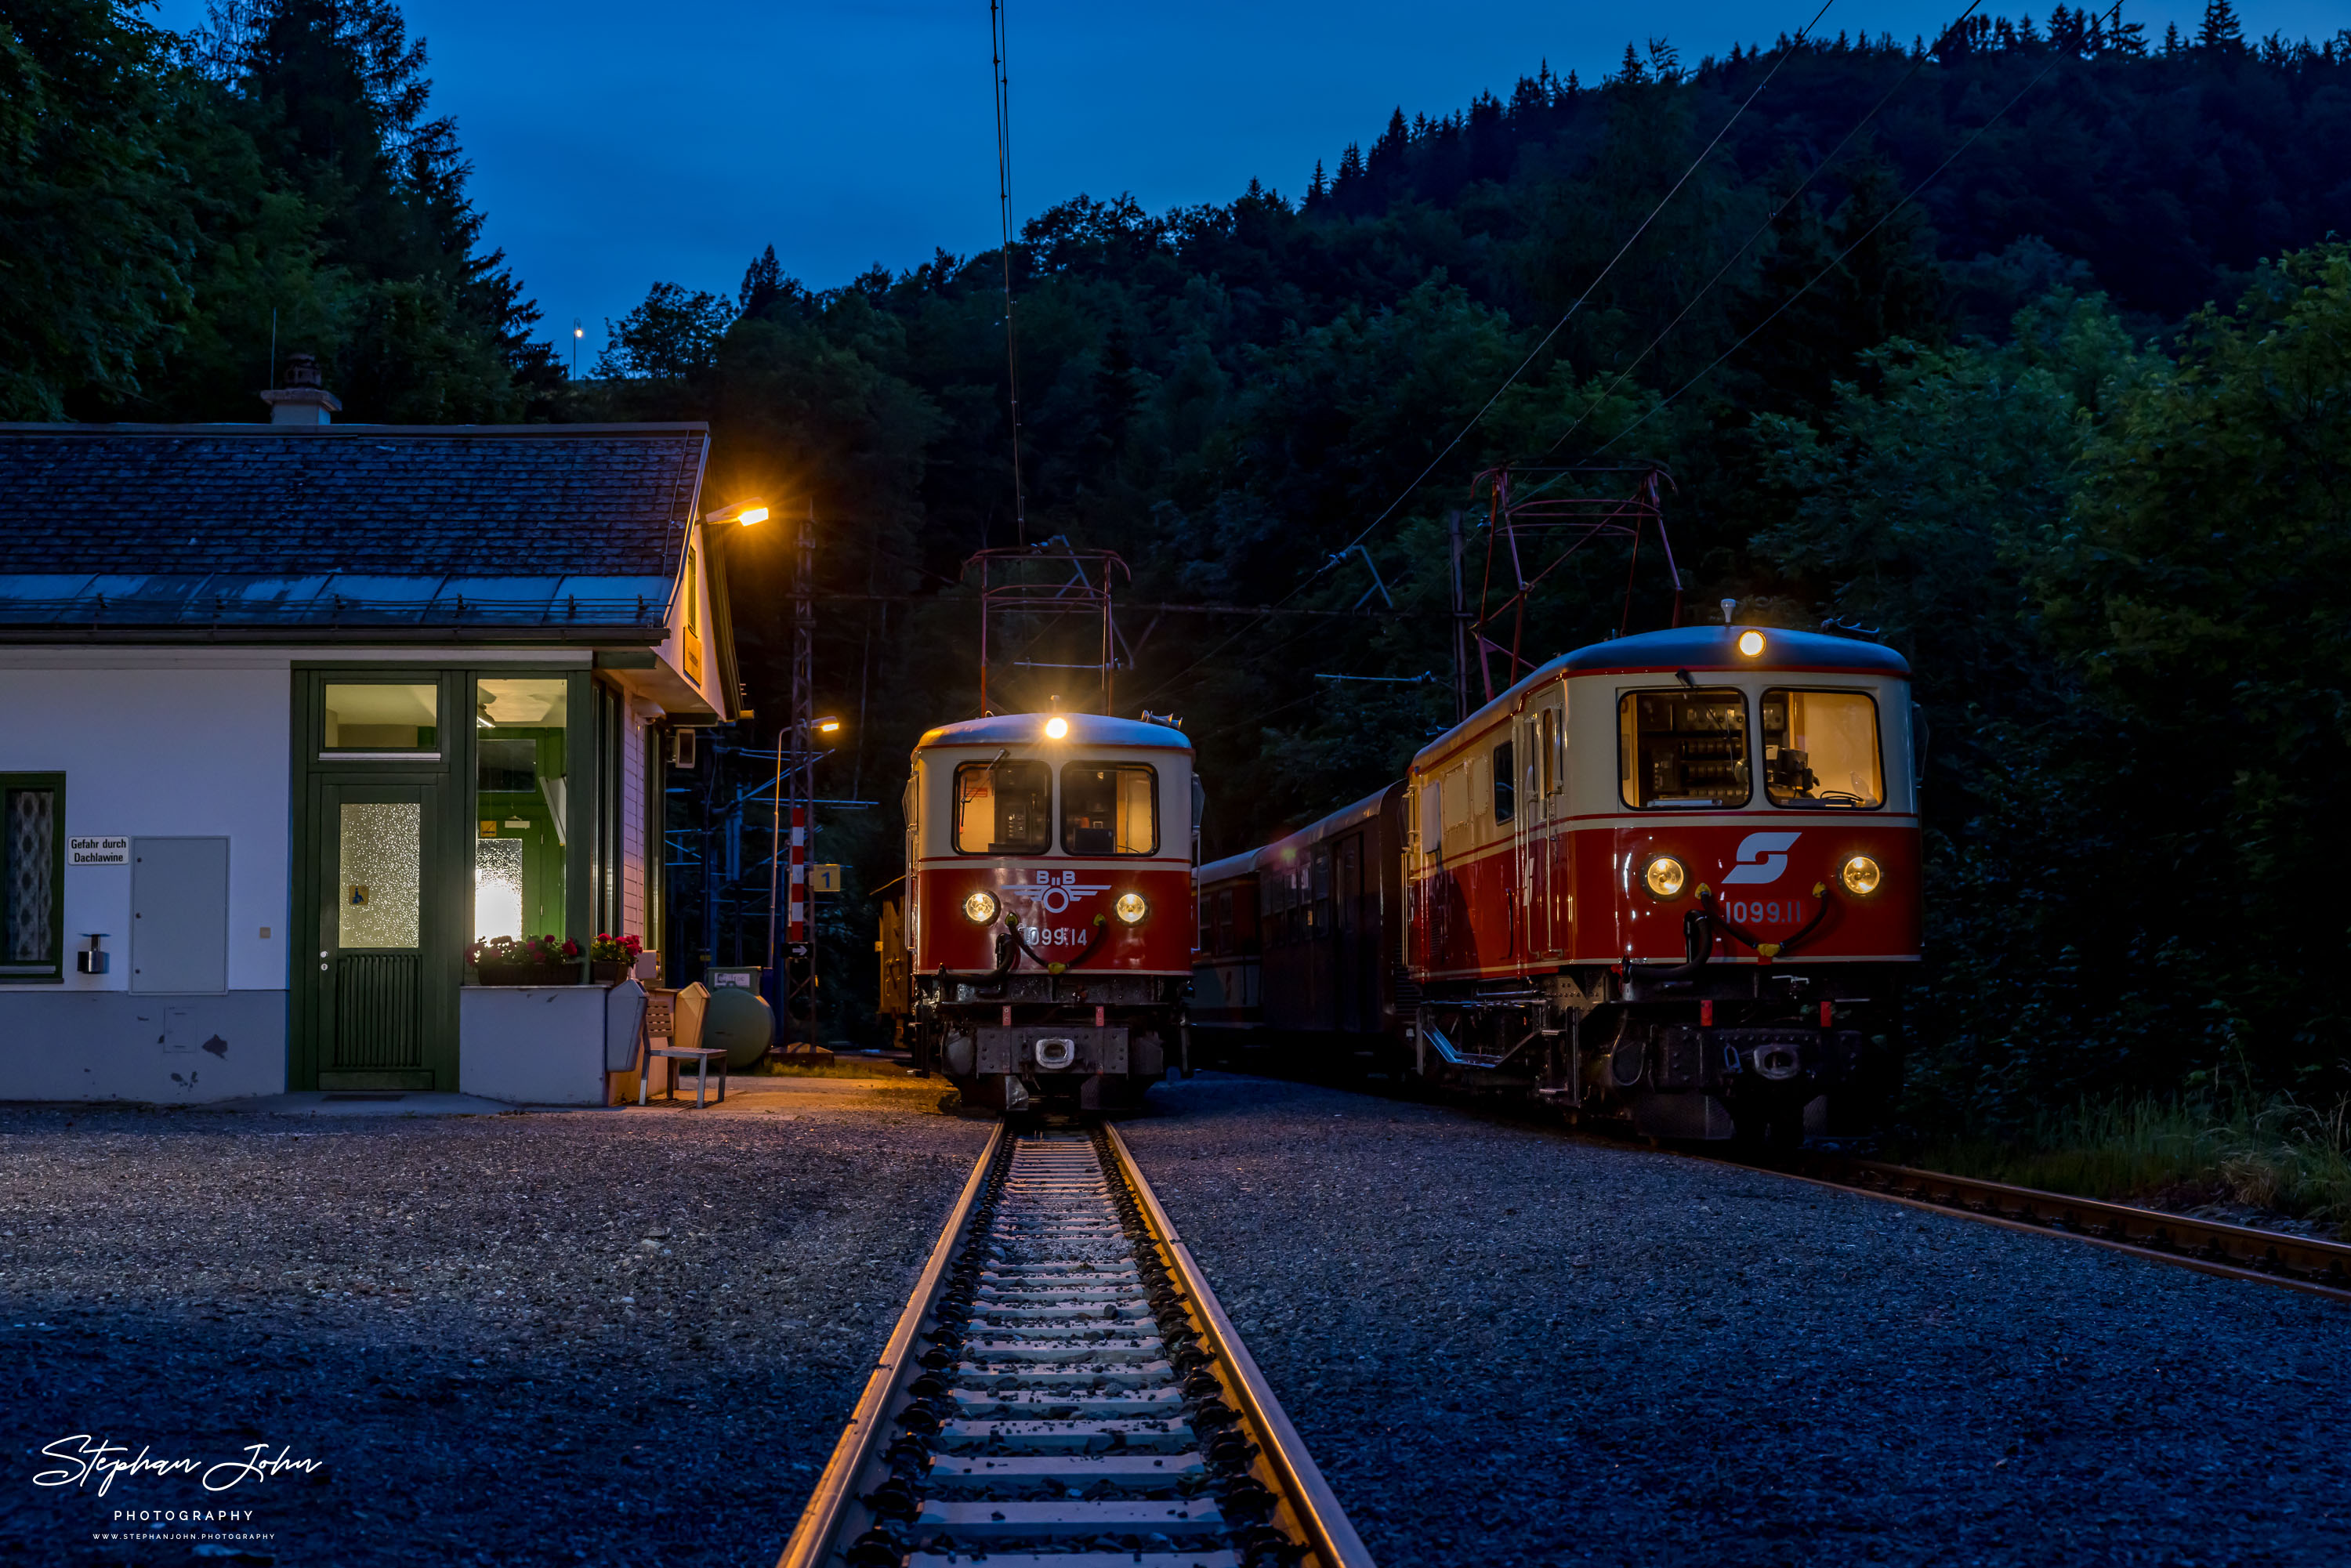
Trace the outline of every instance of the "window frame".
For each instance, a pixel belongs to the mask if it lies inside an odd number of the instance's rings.
[[[356,676],[330,671],[317,683],[313,718],[318,741],[318,763],[409,764],[443,765],[450,751],[448,718],[441,710],[447,690],[442,676],[447,672],[442,666],[403,668],[402,673],[378,674],[373,672]],[[367,685],[434,688],[435,742],[432,747],[344,747],[329,746],[325,739],[328,694],[332,688]],[[426,678],[419,678],[418,668],[426,668]]]
[[[1618,750],[1616,778],[1620,808],[1628,810],[1681,813],[1742,810],[1752,807],[1756,789],[1756,747],[1753,738],[1760,729],[1749,705],[1753,695],[1742,687],[1729,685],[1677,685],[1619,687],[1615,726]],[[1645,696],[1661,695],[1684,699],[1712,695],[1736,696],[1740,706],[1741,737],[1745,752],[1741,772],[1745,788],[1737,800],[1687,801],[1670,804],[1639,803],[1627,798],[1625,705]],[[1638,734],[1637,716],[1631,736],[1635,745],[1635,774],[1629,776],[1637,787]]]
[[[1057,815],[1058,796],[1052,765],[1036,758],[1003,758],[993,760],[969,760],[956,763],[951,775],[947,840],[951,852],[958,855],[971,857],[1048,854],[1052,850]],[[1045,778],[1045,829],[1042,843],[1032,849],[1009,849],[992,847],[977,850],[963,849],[961,779],[968,770],[994,771],[999,768],[1033,767],[1042,771]]]
[[[1518,787],[1515,773],[1517,753],[1513,738],[1505,738],[1491,747],[1489,788],[1492,821],[1499,826],[1510,824],[1516,821]]]
[[[68,944],[65,927],[65,873],[68,867],[67,775],[64,771],[0,771],[0,802],[9,791],[46,789],[53,792],[50,906],[51,955],[47,969],[16,966],[0,957],[0,986],[62,985],[65,974],[64,957]]]
[[[1768,769],[1763,770],[1763,790],[1767,802],[1778,810],[1852,812],[1883,811],[1889,806],[1891,794],[1886,760],[1883,716],[1875,692],[1859,687],[1772,686],[1764,688],[1757,696],[1757,741],[1754,760],[1759,767],[1763,763],[1761,716],[1762,707],[1774,692],[1782,694],[1857,695],[1869,703],[1875,756],[1881,798],[1873,805],[1839,805],[1816,800],[1782,802],[1772,799]]]
[[[1092,760],[1072,759],[1063,762],[1055,781],[1056,794],[1053,809],[1054,840],[1062,854],[1075,858],[1144,859],[1157,856],[1164,833],[1161,817],[1161,779],[1156,767],[1145,761],[1101,759]],[[1069,847],[1067,837],[1069,829],[1066,801],[1068,794],[1068,773],[1071,768],[1102,770],[1136,769],[1148,775],[1151,781],[1151,843],[1149,849],[1081,852]]]

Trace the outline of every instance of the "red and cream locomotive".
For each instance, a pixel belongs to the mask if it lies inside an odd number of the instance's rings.
[[[1130,1103],[1184,1056],[1184,998],[1191,978],[1198,791],[1188,737],[1170,726],[1077,713],[996,716],[935,727],[917,741],[905,800],[907,886],[902,931],[884,930],[907,954],[902,1025],[918,1064],[945,1073],[975,1103],[1009,1111],[1049,1101],[1092,1109]]]
[[[1620,1115],[1656,1136],[1798,1141],[1804,1133],[1859,1126],[1886,1089],[1892,1063],[1871,1027],[1919,954],[1920,855],[1907,664],[1893,651],[1856,640],[1762,627],[1715,626],[1645,633],[1590,646],[1544,664],[1421,750],[1402,782],[1265,849],[1203,868],[1202,1023],[1288,1046],[1386,1040],[1409,1071],[1428,1080],[1529,1089],[1582,1112]],[[1239,939],[1227,903],[1254,895],[1249,940]]]

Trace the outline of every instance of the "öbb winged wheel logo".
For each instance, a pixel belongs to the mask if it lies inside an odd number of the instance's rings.
[[[1786,870],[1788,852],[1802,835],[1799,831],[1772,831],[1750,833],[1741,841],[1735,854],[1738,862],[1721,877],[1721,884],[1763,884],[1777,881]]]
[[[1073,903],[1080,902],[1108,890],[1110,884],[1080,883],[1074,871],[1060,872],[1040,869],[1035,872],[1033,882],[1007,883],[998,892],[1008,900],[1016,898],[1040,904],[1047,915],[1061,915]]]

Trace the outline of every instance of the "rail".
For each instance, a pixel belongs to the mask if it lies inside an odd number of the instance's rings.
[[[1273,1568],[1303,1563],[1324,1568],[1371,1568],[1371,1559],[1117,1132],[1062,1129],[1015,1134],[1000,1124],[973,1171],[782,1554],[778,1568],[926,1568],[983,1556],[991,1568]]]
[[[1744,1165],[1796,1179],[2033,1233],[2055,1235],[2219,1276],[2278,1285],[2351,1302],[2351,1245],[2296,1235],[1873,1161],[1817,1155],[1799,1156],[1793,1163]]]

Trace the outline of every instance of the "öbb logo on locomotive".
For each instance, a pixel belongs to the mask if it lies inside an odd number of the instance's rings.
[[[1771,883],[1777,881],[1787,868],[1788,853],[1801,838],[1801,831],[1764,831],[1747,834],[1734,853],[1737,863],[1720,878],[1723,885]]]
[[[1317,1059],[1320,1071],[1354,1071],[1537,1095],[1573,1114],[1622,1118],[1654,1136],[1794,1143],[1808,1134],[1867,1130],[1893,1084],[1890,1022],[1920,941],[1914,715],[1906,661],[1875,642],[1823,633],[1728,624],[1641,633],[1585,647],[1538,666],[1418,750],[1405,779],[1284,838],[1202,867],[1192,1024],[1202,1046],[1230,1060]]]

